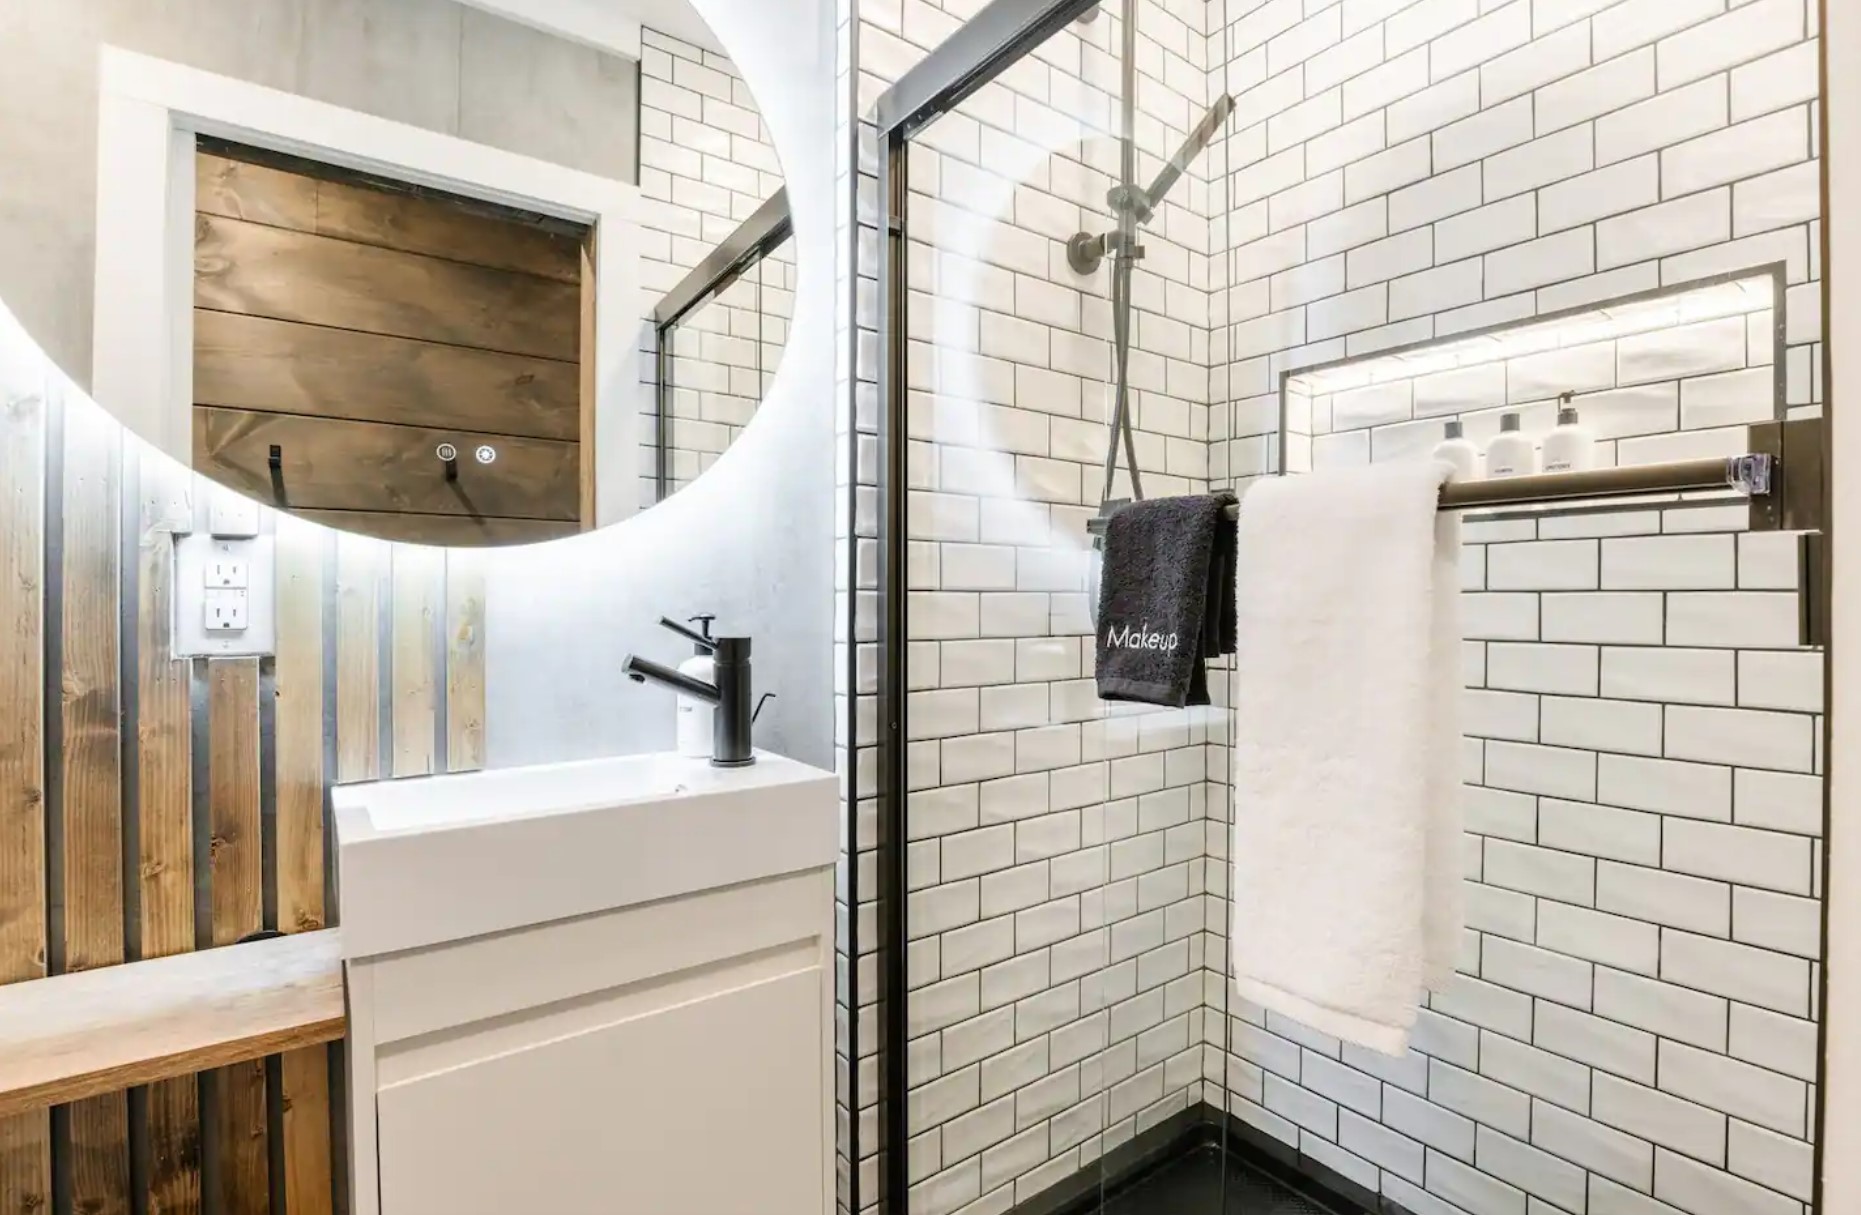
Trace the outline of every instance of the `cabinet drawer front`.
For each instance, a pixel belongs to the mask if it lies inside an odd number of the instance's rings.
[[[513,1050],[508,1021],[475,1053],[465,1036],[446,1044],[452,1064],[382,1088],[378,1096],[381,1215],[498,1215],[531,1210],[573,1215],[818,1215],[826,1209],[823,970],[817,966],[766,978],[736,977],[728,967],[707,974],[709,994],[616,992],[612,1017],[565,1036],[540,1024],[530,1042]],[[718,1152],[729,1154],[728,1167],[719,1167]]]

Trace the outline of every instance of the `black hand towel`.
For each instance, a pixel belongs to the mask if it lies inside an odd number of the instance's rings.
[[[1098,623],[1096,676],[1099,695],[1104,699],[1177,707],[1209,704],[1205,663],[1211,656],[1233,652],[1235,643],[1234,564],[1235,527],[1224,511],[1237,500],[1231,491],[1213,494],[1155,499],[1129,504],[1112,515],[1107,524]]]

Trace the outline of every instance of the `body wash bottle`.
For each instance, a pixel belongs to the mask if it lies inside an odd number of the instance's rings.
[[[1530,438],[1522,433],[1520,414],[1509,411],[1501,416],[1501,432],[1490,444],[1487,451],[1487,474],[1491,479],[1533,474],[1536,470],[1535,448]]]
[[[1571,403],[1574,393],[1564,393],[1560,398],[1560,408],[1556,427],[1543,441],[1543,466],[1546,473],[1582,471],[1594,467],[1595,441],[1593,433],[1580,422],[1578,412]]]
[[[1433,450],[1433,458],[1454,468],[1452,480],[1471,480],[1479,477],[1479,451],[1474,443],[1464,437],[1463,423],[1457,419],[1445,423],[1445,437]]]

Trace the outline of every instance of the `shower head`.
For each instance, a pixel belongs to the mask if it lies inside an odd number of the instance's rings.
[[[1101,10],[1100,5],[1095,3],[1089,8],[1074,19],[1077,24],[1084,25],[1091,24],[1099,17]]]
[[[1192,162],[1208,148],[1235,110],[1236,103],[1231,95],[1223,94],[1203,116],[1146,190],[1127,180],[1114,185],[1108,193],[1108,204],[1118,219],[1118,231],[1109,234],[1080,231],[1069,240],[1066,248],[1068,263],[1077,274],[1094,274],[1107,253],[1133,257],[1143,256],[1135,240],[1136,225],[1149,223],[1160,205]]]
[[[1192,130],[1176,153],[1160,172],[1143,197],[1144,210],[1138,215],[1140,220],[1146,222],[1189,166],[1212,142],[1235,109],[1235,101],[1231,95],[1224,94],[1214,104]]]

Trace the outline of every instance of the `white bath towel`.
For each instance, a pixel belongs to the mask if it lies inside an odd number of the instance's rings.
[[[1455,972],[1463,915],[1459,786],[1459,523],[1436,502],[1447,467],[1422,460],[1289,476],[1257,483],[1243,496],[1238,527],[1238,624],[1231,941],[1240,996],[1332,1035],[1390,1054],[1403,1054],[1425,990],[1439,990]]]

